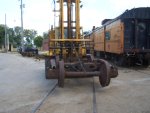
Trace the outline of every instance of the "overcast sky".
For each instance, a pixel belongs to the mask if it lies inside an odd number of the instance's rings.
[[[91,30],[92,28],[92,26],[101,26],[101,22],[103,19],[114,18],[118,16],[122,13],[127,9],[130,9],[140,7],[150,7],[150,0],[82,0],[83,7],[81,10],[81,26],[83,27],[84,31],[87,30]],[[49,27],[49,26],[53,24],[53,15],[52,11],[53,7],[53,0],[23,0],[23,2],[25,5],[23,16],[24,18],[24,28],[37,30],[40,35],[42,35],[42,33],[48,31]],[[5,13],[7,16],[7,26],[12,27],[16,26],[20,26],[20,1],[18,0],[0,0],[0,24],[5,24]]]

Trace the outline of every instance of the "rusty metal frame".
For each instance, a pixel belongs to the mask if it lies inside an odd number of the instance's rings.
[[[50,39],[50,41],[56,42],[54,41],[59,42],[91,42],[91,39]]]

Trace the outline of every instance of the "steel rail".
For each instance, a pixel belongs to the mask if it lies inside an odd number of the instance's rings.
[[[94,76],[93,78],[93,113],[98,113],[97,108],[96,96],[95,85],[94,80]]]
[[[56,88],[58,84],[56,83],[54,86],[47,94],[36,106],[34,109],[33,107],[33,110],[29,113],[36,113],[43,104],[48,97]]]

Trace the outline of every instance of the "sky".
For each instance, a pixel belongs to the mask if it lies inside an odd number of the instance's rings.
[[[130,9],[140,7],[150,7],[150,0],[81,0],[82,2],[80,3],[84,5],[83,6],[81,10],[81,14],[80,18],[81,22],[81,26],[82,26],[84,31],[86,31],[91,30],[93,26],[99,27],[100,25],[101,27],[101,21],[105,19],[111,19],[116,17],[123,13],[126,9]],[[42,35],[43,32],[47,32],[50,28],[50,26],[54,24],[54,19],[53,15],[54,15],[52,11],[54,7],[53,4],[53,0],[23,0],[23,4],[25,4],[25,8],[23,8],[23,19],[24,29],[33,29],[37,31],[38,33],[38,35]],[[6,23],[8,27],[12,28],[15,26],[21,26],[21,18],[20,3],[22,3],[18,0],[0,0],[0,24],[5,24],[5,13],[6,15]]]

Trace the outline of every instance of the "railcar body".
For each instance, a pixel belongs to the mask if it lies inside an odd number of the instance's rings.
[[[106,21],[104,21],[103,25],[99,28],[95,29],[90,35],[93,36],[94,42],[94,46],[95,56],[99,57],[103,57],[111,59],[117,62],[117,64],[122,65],[136,65],[134,64],[148,66],[150,62],[150,7],[141,8],[136,8],[129,10],[127,10],[117,18]]]

